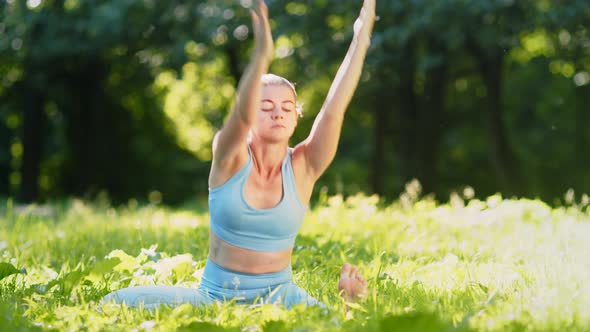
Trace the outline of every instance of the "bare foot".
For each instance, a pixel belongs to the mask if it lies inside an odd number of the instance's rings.
[[[367,293],[367,284],[366,280],[362,277],[358,271],[358,268],[347,263],[342,266],[341,270],[340,281],[339,279],[338,288],[339,292],[344,299],[349,302],[356,302],[363,299]]]

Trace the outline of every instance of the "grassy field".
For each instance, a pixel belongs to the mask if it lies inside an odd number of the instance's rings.
[[[126,286],[159,284],[195,287],[199,284],[199,270],[205,263],[208,246],[208,216],[205,207],[168,208],[131,202],[128,206],[114,208],[104,201],[90,203],[74,200],[54,205],[17,207],[9,200],[0,202],[0,330],[103,330],[166,331],[170,330],[291,331],[321,330],[336,331],[451,331],[455,330],[514,331],[570,331],[590,330],[590,214],[587,198],[577,203],[570,199],[566,206],[554,208],[535,200],[509,200],[495,195],[483,201],[454,195],[448,205],[417,197],[409,191],[391,206],[378,207],[376,197],[355,196],[344,200],[338,196],[325,198],[308,213],[294,250],[293,267],[296,282],[314,296],[330,306],[330,310],[296,307],[290,311],[271,305],[239,305],[228,303],[204,307],[185,305],[175,308],[163,307],[153,312],[116,305],[98,306],[98,300],[109,292]],[[370,295],[361,305],[347,305],[338,296],[336,286],[339,268],[345,260],[358,265],[369,281]]]

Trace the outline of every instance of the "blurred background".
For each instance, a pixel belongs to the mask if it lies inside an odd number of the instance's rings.
[[[14,197],[21,202],[43,201],[75,196],[92,199],[101,193],[117,203],[135,199],[174,204],[206,197],[212,138],[231,107],[235,88],[251,53],[252,37],[246,1],[152,0],[0,0],[0,197]],[[387,199],[396,199],[410,179],[419,179],[423,193],[434,193],[439,200],[448,200],[449,194],[469,186],[479,198],[494,193],[544,199],[553,205],[570,187],[577,193],[590,192],[590,150],[590,1],[510,0],[378,0],[378,20],[361,82],[347,112],[337,157],[316,186],[316,193],[376,193]],[[268,1],[277,56],[270,70],[295,82],[305,111],[291,144],[295,145],[307,135],[352,37],[352,25],[363,1],[322,0],[310,1]]]

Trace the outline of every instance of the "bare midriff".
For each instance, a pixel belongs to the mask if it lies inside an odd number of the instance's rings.
[[[222,240],[210,230],[210,244],[209,257],[213,262],[222,267],[229,270],[243,273],[256,274],[277,272],[283,270],[291,264],[291,260],[292,248],[287,249],[275,252],[263,252],[237,247]]]

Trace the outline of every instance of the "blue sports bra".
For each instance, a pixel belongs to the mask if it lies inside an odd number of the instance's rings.
[[[259,251],[273,252],[288,249],[292,247],[301,226],[306,208],[300,201],[298,197],[291,161],[292,149],[289,149],[281,168],[282,175],[283,195],[281,201],[274,207],[267,209],[258,209],[249,205],[244,196],[244,186],[253,166],[251,148],[248,144],[249,159],[243,167],[221,186],[209,190],[210,227],[217,237],[230,244],[239,247]]]

